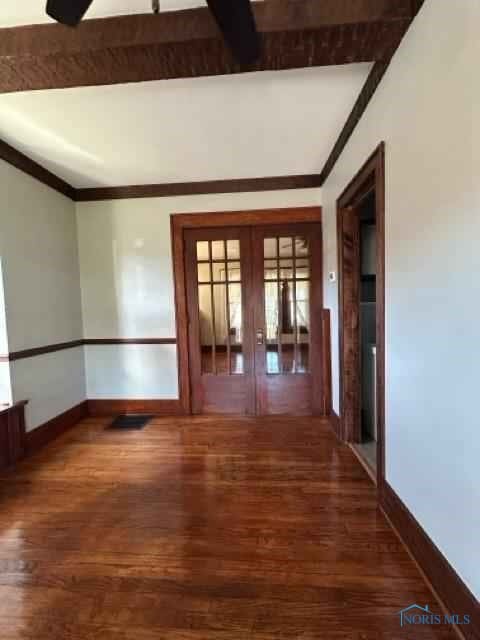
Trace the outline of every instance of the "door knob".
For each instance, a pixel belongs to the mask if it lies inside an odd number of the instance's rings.
[[[264,341],[264,333],[263,329],[257,329],[256,334],[256,341],[257,345],[263,345]]]

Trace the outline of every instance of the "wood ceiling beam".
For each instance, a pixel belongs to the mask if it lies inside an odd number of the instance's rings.
[[[134,15],[84,21],[76,30],[57,24],[44,24],[0,29],[0,92],[6,92],[114,84],[165,79],[227,74],[248,71],[274,70],[388,60],[395,50],[414,16],[411,0],[272,0],[253,4],[257,25],[262,37],[263,51],[261,59],[253,66],[241,67],[232,60],[208,8],[201,8],[152,14]]]
[[[20,151],[0,139],[0,161],[4,161],[17,169],[75,201],[76,193],[76,189],[65,181]]]

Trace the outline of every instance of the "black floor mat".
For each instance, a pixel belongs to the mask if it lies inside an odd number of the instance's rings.
[[[110,429],[125,430],[139,430],[144,428],[153,417],[152,415],[121,415],[115,418],[115,419],[108,428]]]

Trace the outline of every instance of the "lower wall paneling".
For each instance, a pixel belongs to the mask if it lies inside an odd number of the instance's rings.
[[[126,413],[148,414],[169,416],[180,415],[184,413],[181,403],[179,399],[98,399],[87,401],[88,411],[88,415],[93,417],[110,416]]]
[[[384,482],[380,494],[380,506],[409,551],[423,572],[440,599],[451,615],[457,614],[461,620],[464,615],[469,615],[470,623],[456,627],[466,640],[480,640],[480,605],[474,596],[424,530],[389,484]]]
[[[172,344],[86,344],[84,348],[86,373],[86,397],[90,399],[152,399],[161,400],[178,398],[177,352],[176,345]]]
[[[10,377],[14,400],[28,399],[28,403],[26,407],[25,415],[27,432],[37,429],[84,401],[87,396],[85,388],[83,347],[75,347],[10,362]]]
[[[66,411],[26,434],[26,449],[27,453],[32,453],[44,446],[74,426],[87,416],[87,402],[84,401],[79,404]]]
[[[12,466],[22,459],[25,453],[25,423],[24,410],[27,402],[23,401],[12,405],[8,405],[4,408],[0,409],[0,471]]]

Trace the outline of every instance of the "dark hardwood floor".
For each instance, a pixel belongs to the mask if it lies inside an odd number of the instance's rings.
[[[319,640],[444,640],[456,637],[452,630],[435,627],[401,629],[397,611],[413,603],[428,604],[433,612],[441,612],[408,556],[377,508],[374,488],[349,448],[339,444],[324,420],[316,418],[189,418],[157,419],[142,431],[122,432],[105,430],[106,419],[89,419],[0,478],[0,639],[5,640]]]

